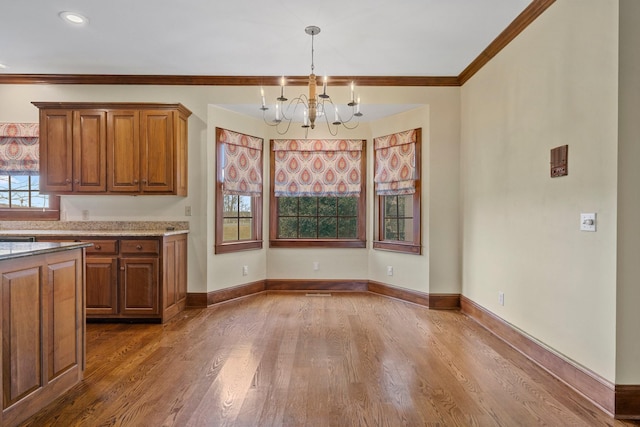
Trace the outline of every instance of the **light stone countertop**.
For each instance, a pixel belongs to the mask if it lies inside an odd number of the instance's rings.
[[[72,242],[60,243],[38,242],[0,242],[0,261],[18,258],[35,255],[57,252],[91,246],[91,243],[82,243]]]
[[[168,236],[189,233],[189,223],[181,221],[70,221],[0,221],[0,236],[90,236],[139,237]]]

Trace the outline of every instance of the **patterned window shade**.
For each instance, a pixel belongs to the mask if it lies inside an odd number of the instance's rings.
[[[289,197],[312,196],[320,197],[337,196],[359,196],[361,188],[361,159],[363,147],[363,140],[273,140],[273,147],[275,158],[274,193],[276,197]]]
[[[0,174],[19,175],[38,175],[39,171],[39,125],[36,123],[0,123]]]
[[[381,195],[402,195],[415,193],[415,181],[417,177],[416,160],[416,147],[417,135],[416,128],[412,130],[406,131],[374,139],[375,163],[375,173],[374,180],[376,188],[376,194]]]
[[[223,162],[223,194],[232,194],[252,196],[262,194],[262,153],[263,139],[223,129],[219,129],[218,141],[224,145]]]

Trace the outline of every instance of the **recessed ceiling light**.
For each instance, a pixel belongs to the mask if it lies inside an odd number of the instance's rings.
[[[78,25],[87,23],[88,19],[82,15],[79,14],[74,12],[64,11],[59,13],[60,17],[67,22]]]

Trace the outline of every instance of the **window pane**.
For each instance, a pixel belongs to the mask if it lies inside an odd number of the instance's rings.
[[[39,187],[40,179],[38,175],[34,176],[31,176],[31,190],[39,191]]]
[[[384,239],[387,240],[398,240],[397,220],[395,218],[393,219],[385,219],[384,224],[385,230],[385,234]]]
[[[387,217],[397,217],[398,215],[397,202],[397,196],[383,196],[384,198],[384,216]]]
[[[11,186],[12,190],[28,190],[29,186],[29,176],[19,176],[15,175],[17,176],[11,176]]]
[[[223,241],[234,241],[238,240],[238,219],[232,218],[225,218],[223,221]]]
[[[282,216],[279,220],[278,238],[298,238],[298,221],[297,217],[288,217],[282,218]]]
[[[338,216],[357,216],[358,201],[358,197],[337,197],[338,205]]]
[[[331,216],[335,217],[336,213],[337,197],[320,197],[318,200],[318,216]]]
[[[11,194],[11,201],[12,207],[29,207],[29,192],[25,191],[13,191]]]
[[[318,238],[336,238],[338,233],[337,232],[337,217],[324,217],[319,219],[318,226]]]
[[[299,200],[299,216],[317,216],[317,197],[300,197]]]
[[[238,195],[223,195],[223,209],[225,217],[238,217]]]
[[[4,208],[8,208],[9,206],[9,193],[4,191],[0,191],[0,207]]]
[[[279,197],[278,200],[278,208],[280,216],[296,216],[298,209],[298,198],[294,197]]]
[[[413,195],[402,195],[398,197],[398,217],[413,217]]]
[[[38,208],[45,208],[49,207],[49,197],[48,195],[44,195],[37,193],[32,193],[31,196],[31,207]]]
[[[239,200],[239,215],[242,217],[252,217],[252,197],[250,196],[238,196]]]
[[[250,218],[241,218],[239,224],[239,240],[248,240],[252,239],[252,219]]]
[[[300,217],[300,221],[299,236],[301,238],[317,238],[317,232],[318,222],[316,217]]]
[[[409,242],[413,241],[413,219],[401,219],[398,224],[399,228],[398,233],[398,240],[401,241],[409,241]]]
[[[338,238],[348,238],[352,239],[357,238],[357,218],[340,218],[339,222],[338,233]]]
[[[5,190],[3,191],[7,191],[9,188],[9,176],[5,175],[0,175],[0,191]]]

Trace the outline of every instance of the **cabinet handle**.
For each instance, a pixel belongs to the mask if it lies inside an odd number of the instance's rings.
[[[142,246],[141,245],[137,245],[136,248],[138,250],[142,250]]]

